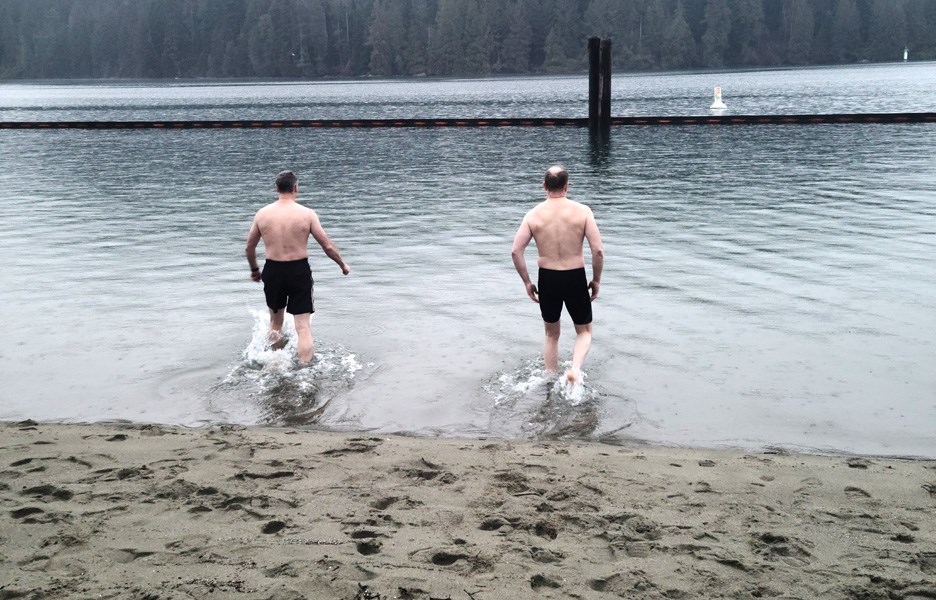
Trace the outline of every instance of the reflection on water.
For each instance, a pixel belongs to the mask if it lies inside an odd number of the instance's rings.
[[[612,147],[612,135],[611,130],[597,127],[589,129],[589,143],[588,154],[590,167],[595,175],[600,176],[606,175],[613,163],[611,159]]]
[[[931,433],[936,417],[936,283],[936,137],[932,125],[824,125],[613,129],[605,141],[579,129],[159,131],[5,131],[0,134],[0,252],[11,259],[0,272],[0,419],[129,420],[189,424],[212,422],[307,424],[331,428],[473,436],[488,435],[641,439],[669,443],[762,447],[766,445],[936,456]],[[541,173],[558,161],[571,170],[570,195],[594,208],[608,252],[601,295],[595,305],[595,343],[586,365],[588,397],[576,402],[539,384],[506,401],[495,383],[503,374],[511,385],[535,381],[543,334],[537,306],[528,300],[509,258],[510,242],[525,211],[542,198]],[[289,353],[264,350],[262,288],[248,279],[243,243],[254,211],[272,198],[273,177],[286,166],[300,174],[301,201],[315,208],[353,270],[347,278],[315,248],[316,312],[312,322],[321,361],[308,371],[294,368]],[[571,353],[572,324],[564,320],[561,359]],[[264,96],[269,90],[244,86],[244,94]],[[761,83],[758,94],[787,94]]]

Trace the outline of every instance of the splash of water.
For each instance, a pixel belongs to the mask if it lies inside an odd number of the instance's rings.
[[[545,371],[541,358],[524,362],[517,369],[495,375],[484,388],[494,399],[491,415],[491,428],[495,433],[508,436],[556,438],[557,437],[587,437],[598,428],[599,391],[585,382],[585,373],[574,382]],[[570,363],[561,366],[571,368]]]
[[[249,401],[258,404],[261,422],[268,424],[293,425],[308,425],[318,421],[332,399],[339,394],[351,388],[359,374],[365,368],[356,355],[341,347],[319,342],[310,365],[299,365],[296,353],[296,331],[290,319],[286,319],[283,329],[285,346],[274,350],[268,337],[269,317],[264,311],[252,310],[253,328],[251,341],[243,351],[240,363],[234,367],[222,385],[247,391]]]

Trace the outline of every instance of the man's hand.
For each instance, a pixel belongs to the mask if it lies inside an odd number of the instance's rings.
[[[531,282],[527,282],[525,285],[527,293],[531,300],[539,304],[538,296],[538,291],[535,285]]]
[[[590,301],[594,301],[598,297],[599,293],[600,282],[593,281],[589,283],[588,287],[591,291]]]
[[[262,273],[260,269],[253,271],[252,270],[250,276],[251,280],[255,281],[256,282],[261,282],[262,280]]]
[[[346,263],[342,262],[341,266],[342,274],[344,275],[348,275],[350,271],[350,268]]]

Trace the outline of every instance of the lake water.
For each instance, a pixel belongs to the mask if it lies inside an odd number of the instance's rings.
[[[580,129],[0,131],[0,362],[0,419],[268,424],[451,436],[557,437],[936,457],[936,126],[917,125],[618,127],[601,143]],[[0,85],[0,120],[586,116],[587,81],[584,77],[449,81],[286,83],[21,83]],[[526,209],[542,199],[541,172],[558,161],[571,171],[570,196],[593,207],[606,243],[606,266],[584,389],[557,390],[542,378],[542,328],[537,306],[528,300],[508,256],[513,235]],[[620,115],[707,114],[713,86],[722,85],[730,114],[936,111],[936,63],[915,63],[826,69],[616,76],[613,112]],[[271,181],[283,167],[299,173],[302,202],[315,208],[353,270],[347,278],[315,247],[309,249],[316,283],[316,366],[297,370],[287,352],[272,352],[262,344],[266,315],[260,286],[249,281],[243,244],[254,210],[274,198]],[[560,360],[571,353],[571,323],[564,313]]]

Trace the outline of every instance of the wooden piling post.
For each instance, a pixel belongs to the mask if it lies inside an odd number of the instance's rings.
[[[599,94],[600,88],[600,39],[597,37],[588,38],[589,74],[589,90],[588,123],[590,128],[594,129],[598,127],[600,102]]]
[[[600,101],[599,112],[599,127],[604,130],[610,129],[611,123],[611,39],[602,39],[600,42],[600,58],[599,63],[601,72],[599,90]]]

